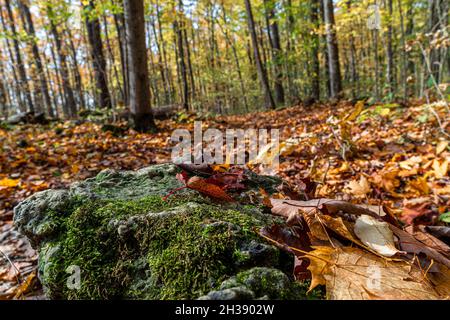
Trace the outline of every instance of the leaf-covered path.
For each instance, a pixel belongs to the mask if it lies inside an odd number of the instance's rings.
[[[336,105],[318,105],[307,108],[298,107],[241,116],[226,116],[207,119],[184,115],[177,120],[167,120],[157,123],[161,131],[157,134],[139,134],[129,129],[117,134],[91,122],[67,122],[43,126],[27,125],[0,130],[0,250],[0,278],[4,284],[0,288],[0,298],[17,294],[19,280],[24,282],[34,269],[36,261],[35,253],[11,226],[12,209],[20,201],[34,193],[45,189],[65,187],[72,182],[93,176],[104,168],[123,169],[137,169],[151,164],[170,162],[170,135],[175,128],[193,129],[193,121],[202,119],[204,128],[211,127],[223,130],[233,128],[280,128],[282,148],[278,174],[308,198],[331,198],[372,205],[383,205],[407,224],[444,225],[439,219],[450,219],[444,214],[450,211],[450,181],[448,176],[450,157],[448,137],[443,131],[449,132],[447,105],[439,102],[429,105],[416,101],[406,105],[394,104],[365,106],[361,103],[355,105],[349,102],[342,102]]]

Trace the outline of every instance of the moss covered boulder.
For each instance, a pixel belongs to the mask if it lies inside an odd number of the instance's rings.
[[[305,298],[305,287],[294,282],[290,275],[292,268],[292,258],[266,242],[255,233],[254,229],[280,222],[261,207],[242,203],[217,203],[193,190],[185,189],[164,201],[163,196],[182,185],[176,178],[179,168],[170,164],[153,166],[133,172],[105,170],[94,178],[74,184],[67,190],[48,190],[34,195],[15,207],[14,221],[20,232],[27,236],[31,243],[39,252],[39,277],[49,298],[60,299],[297,299]],[[253,177],[263,183],[275,186],[278,180],[261,177]],[[75,271],[79,272],[79,285],[70,285]]]

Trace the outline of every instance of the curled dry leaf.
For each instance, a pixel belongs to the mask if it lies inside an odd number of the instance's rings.
[[[228,195],[223,189],[216,185],[209,183],[204,179],[197,176],[194,176],[189,179],[186,185],[189,188],[197,191],[205,195],[215,199],[224,201],[229,202],[235,202],[235,200]]]
[[[367,179],[363,176],[361,176],[359,181],[354,180],[349,182],[346,186],[346,187],[350,193],[351,194],[357,196],[364,196],[370,192],[371,188],[369,183]]]
[[[354,228],[354,232],[363,243],[380,254],[387,257],[391,257],[400,251],[395,247],[394,236],[387,223],[377,220],[370,216],[362,215],[356,220]]]
[[[334,249],[330,247],[316,247],[308,256],[310,263],[309,269],[312,275],[310,291],[318,285],[326,285],[327,299],[336,300],[377,300],[381,299],[412,300],[442,299],[446,297],[437,293],[433,284],[424,277],[420,269],[405,262],[388,261],[358,248],[348,247]],[[443,280],[438,281],[442,286]]]
[[[417,255],[421,253],[425,254],[428,258],[432,259],[450,268],[450,260],[445,256],[435,249],[426,245],[418,240],[407,232],[396,227],[392,225],[389,226],[393,232],[399,239],[400,249],[407,252],[417,254]]]
[[[425,226],[408,226],[404,230],[413,236],[418,240],[428,246],[443,254],[447,257],[450,257],[450,247],[445,243],[434,236],[427,232]]]

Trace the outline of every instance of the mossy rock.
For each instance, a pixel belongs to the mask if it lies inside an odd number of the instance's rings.
[[[105,170],[96,177],[74,184],[67,190],[49,190],[35,194],[15,208],[14,221],[20,232],[27,236],[39,253],[39,278],[48,297],[55,299],[197,299],[235,299],[239,298],[300,299],[305,298],[306,286],[298,285],[289,275],[292,268],[292,257],[266,242],[254,232],[258,228],[281,222],[258,206],[233,203],[217,203],[192,190],[184,189],[164,202],[163,197],[182,184],[175,177],[179,168],[170,164],[152,166],[135,172],[129,171],[124,172]],[[78,286],[67,285],[73,280],[73,269],[79,268],[80,281]],[[275,179],[267,179],[267,183],[275,183]]]

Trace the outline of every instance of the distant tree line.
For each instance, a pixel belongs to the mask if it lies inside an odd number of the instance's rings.
[[[20,112],[30,112],[56,118],[75,118],[82,110],[130,108],[136,127],[142,129],[154,126],[150,111],[152,106],[180,105],[187,110],[220,113],[234,113],[268,109],[291,104],[346,97],[351,98],[372,97],[376,100],[427,96],[429,89],[442,88],[450,79],[449,29],[448,20],[449,4],[447,0],[359,0],[238,0],[82,0],[78,2],[63,0],[0,0],[0,111],[5,117]],[[369,18],[380,14],[379,28],[368,25]]]

